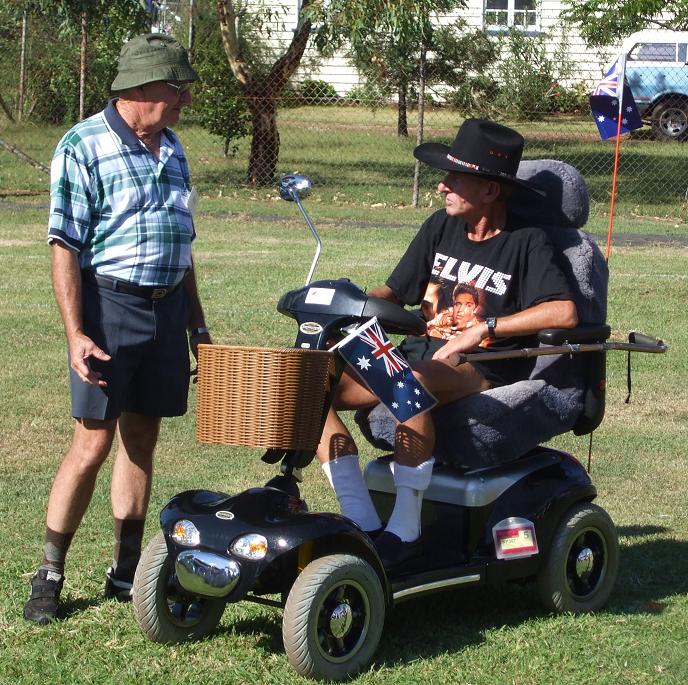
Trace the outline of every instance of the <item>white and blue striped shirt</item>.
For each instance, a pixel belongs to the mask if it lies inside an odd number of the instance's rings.
[[[65,134],[56,149],[51,168],[51,200],[48,241],[58,240],[78,252],[81,269],[94,270],[97,274],[145,286],[173,286],[180,282],[191,265],[191,243],[196,236],[188,204],[191,187],[188,166],[180,141],[170,129],[164,129],[161,136],[159,160],[148,150],[118,113],[112,99],[105,110],[77,124]]]

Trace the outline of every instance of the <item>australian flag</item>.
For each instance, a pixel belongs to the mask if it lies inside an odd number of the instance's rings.
[[[391,412],[399,422],[403,422],[435,406],[437,401],[414,376],[408,363],[385,334],[376,317],[355,330],[335,347],[365,384]]]
[[[602,140],[615,137],[617,133],[619,115],[621,115],[621,133],[628,133],[643,126],[642,122],[630,88],[624,77],[625,67],[625,55],[619,55],[607,68],[602,79],[597,85],[589,99],[593,117],[597,126]],[[619,106],[619,98],[621,98],[621,106]]]

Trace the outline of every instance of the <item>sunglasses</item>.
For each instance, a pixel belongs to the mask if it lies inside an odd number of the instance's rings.
[[[187,83],[177,84],[169,82],[165,82],[167,86],[168,86],[175,90],[178,97],[186,93],[191,91],[193,83]]]

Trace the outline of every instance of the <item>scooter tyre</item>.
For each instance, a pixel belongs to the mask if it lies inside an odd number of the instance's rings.
[[[346,680],[357,674],[370,663],[379,643],[385,619],[385,602],[383,589],[378,575],[366,561],[353,555],[338,554],[319,558],[308,564],[296,580],[288,596],[283,617],[283,642],[290,663],[300,675],[319,680]]]
[[[149,543],[143,552],[136,571],[133,586],[133,604],[137,621],[149,639],[155,642],[172,644],[199,639],[214,631],[222,616],[226,603],[221,600],[197,597],[182,593],[173,582],[167,547],[163,533],[159,531]]]
[[[540,599],[546,609],[555,613],[584,613],[596,611],[606,604],[612,592],[618,571],[619,557],[618,537],[614,524],[605,510],[586,501],[575,506],[563,517],[555,534],[544,565],[537,575],[537,585]]]

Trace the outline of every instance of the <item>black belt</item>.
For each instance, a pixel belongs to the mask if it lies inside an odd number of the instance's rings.
[[[129,282],[102,276],[90,270],[84,270],[82,273],[82,278],[101,287],[118,292],[154,300],[162,299],[173,293],[179,286],[179,284],[167,287],[145,286],[140,286]]]

